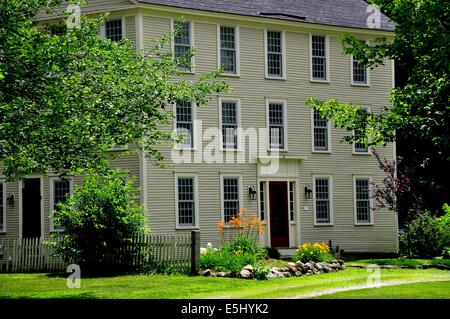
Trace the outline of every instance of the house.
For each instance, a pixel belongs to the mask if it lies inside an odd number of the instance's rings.
[[[188,102],[172,107],[176,115],[172,128],[187,135],[181,146],[161,148],[170,168],[157,168],[144,154],[124,156],[114,162],[114,166],[125,168],[137,176],[137,184],[141,187],[140,199],[149,212],[149,226],[154,233],[170,233],[200,230],[203,243],[219,244],[217,225],[220,219],[230,220],[243,206],[266,222],[266,231],[260,238],[262,245],[276,247],[295,247],[303,242],[329,241],[348,252],[398,252],[398,231],[396,214],[386,209],[374,211],[370,191],[371,182],[380,183],[385,176],[365,143],[351,145],[340,141],[348,132],[336,129],[305,104],[308,97],[339,100],[364,106],[367,112],[378,112],[389,103],[388,96],[394,82],[394,65],[391,60],[372,70],[359,66],[357,57],[343,55],[339,37],[347,33],[369,42],[380,36],[393,37],[394,25],[382,14],[378,26],[369,25],[371,10],[363,0],[275,0],[271,1],[259,0],[91,0],[81,13],[111,12],[101,33],[113,41],[129,38],[138,49],[144,48],[150,39],[169,33],[178,19],[185,17],[182,34],[171,43],[175,54],[181,54],[193,46],[198,50],[184,77],[193,79],[204,73],[224,67],[224,77],[234,92],[212,96],[208,107],[196,107]],[[57,176],[35,175],[16,183],[0,182],[0,238],[46,237],[55,229],[50,218],[54,205],[73,189],[79,178],[62,182]],[[395,144],[376,149],[383,158],[395,159]],[[51,23],[57,16],[39,16],[40,23]]]

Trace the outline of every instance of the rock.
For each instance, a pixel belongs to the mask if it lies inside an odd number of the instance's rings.
[[[250,265],[246,265],[243,269],[243,270],[247,270],[251,272],[253,272],[253,266],[249,264]]]
[[[315,267],[318,271],[322,271],[323,268],[322,263],[317,263],[316,262]]]
[[[294,275],[298,277],[302,275],[302,272],[300,271],[296,271]]]
[[[285,272],[289,272],[289,268],[288,267],[284,267],[279,269],[281,270],[279,271]]]
[[[226,273],[224,272],[217,272],[216,276],[217,274],[217,277],[226,277]]]
[[[341,266],[337,263],[333,263],[330,265],[333,270],[339,269],[340,267]]]
[[[204,276],[211,276],[212,273],[210,269],[205,270],[201,275]]]
[[[338,258],[337,263],[342,266],[344,263],[344,261],[340,259],[339,260]]]
[[[292,276],[290,272],[283,272],[283,276],[286,277],[291,277]]]
[[[302,261],[297,261],[295,264],[297,268],[303,268],[304,267],[304,263],[300,262]]]
[[[332,269],[329,264],[325,264],[323,267],[323,272],[326,273],[332,272]]]
[[[312,271],[310,270],[308,270],[306,274],[308,276],[313,275]]]
[[[304,266],[306,270],[307,271],[311,270],[315,267],[313,267],[311,262],[308,262],[304,264]]]
[[[287,266],[288,264],[288,267],[296,267],[296,263],[292,262],[288,262]]]
[[[290,273],[294,273],[297,272],[297,268],[294,266],[288,266],[289,271]]]
[[[316,268],[313,268],[312,271],[312,273],[316,275],[316,274],[320,274],[320,270],[319,272]]]
[[[278,274],[280,271],[280,269],[276,267],[272,267],[270,270],[271,273]]]
[[[267,279],[279,278],[277,277],[279,276],[273,273],[268,273],[266,276]]]
[[[244,279],[251,279],[253,278],[253,274],[248,270],[247,269],[243,269],[240,274],[240,277]]]

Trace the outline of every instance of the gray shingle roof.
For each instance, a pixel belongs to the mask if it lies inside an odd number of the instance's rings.
[[[138,0],[139,2],[160,5],[190,9],[242,15],[262,17],[294,21],[325,25],[367,29],[367,19],[370,13],[366,13],[368,4],[363,0]],[[389,31],[393,31],[396,25],[382,14],[380,30]]]

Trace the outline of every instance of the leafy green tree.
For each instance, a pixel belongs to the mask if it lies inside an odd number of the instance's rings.
[[[171,130],[160,129],[172,120],[172,114],[164,108],[173,103],[188,100],[197,105],[207,104],[210,94],[228,90],[228,85],[218,79],[219,72],[205,74],[192,80],[182,80],[179,76],[183,74],[183,66],[188,57],[194,54],[193,50],[187,53],[185,57],[174,59],[172,52],[163,49],[168,45],[174,33],[155,40],[149,49],[137,50],[129,39],[116,42],[97,36],[102,21],[82,17],[80,28],[69,29],[60,36],[38,30],[34,16],[45,7],[53,8],[62,2],[57,0],[0,0],[0,159],[4,164],[3,174],[12,180],[34,172],[55,172],[60,174],[77,173],[107,167],[112,155],[109,150],[118,145],[136,145],[158,161],[163,157],[157,149],[158,145],[177,141]]]
[[[59,203],[54,213],[54,221],[56,226],[63,227],[64,231],[53,235],[60,240],[55,242],[56,253],[69,262],[74,262],[82,266],[84,271],[109,270],[103,267],[114,267],[114,261],[122,261],[131,260],[131,256],[127,256],[121,248],[131,241],[133,237],[144,234],[148,231],[146,214],[143,207],[137,203],[137,190],[133,187],[134,179],[118,170],[114,170],[103,174],[92,174],[86,177],[82,185],[75,188],[74,194],[64,203]]]
[[[425,208],[437,212],[443,203],[449,201],[450,185],[450,108],[449,100],[450,96],[450,2],[435,0],[373,0],[369,2],[379,5],[382,11],[397,23],[394,41],[389,41],[385,38],[380,38],[368,45],[350,36],[343,37],[343,53],[362,56],[360,64],[373,68],[390,59],[395,59],[397,67],[397,84],[391,95],[392,106],[388,106],[379,114],[359,114],[360,106],[340,103],[336,100],[322,101],[312,98],[306,102],[328,119],[332,119],[337,127],[352,131],[357,128],[364,135],[358,142],[365,142],[367,136],[371,145],[385,145],[396,140],[403,169],[411,173],[410,177],[414,188],[424,198]],[[408,201],[398,197],[400,207],[409,206]],[[350,134],[346,137],[346,142],[355,142],[355,137]]]

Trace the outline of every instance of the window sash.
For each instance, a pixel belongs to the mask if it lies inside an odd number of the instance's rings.
[[[178,225],[183,226],[195,226],[196,221],[195,218],[196,213],[195,186],[195,177],[177,177],[177,195],[178,203],[177,201],[178,209]]]
[[[265,219],[265,194],[266,182],[260,182],[260,186],[259,190],[260,196],[259,200],[260,200],[259,206],[260,210],[260,218],[263,222]]]
[[[117,18],[115,19],[110,19],[105,22],[105,37],[110,40],[114,42],[122,41],[123,37],[123,29],[122,18]]]
[[[4,205],[6,193],[5,190],[5,183],[2,181],[0,181],[0,231],[5,231],[5,221],[6,217],[5,210],[6,207]]]
[[[312,73],[312,80],[318,80],[327,81],[327,51],[326,36],[314,36],[314,34],[311,38]]]
[[[56,209],[58,204],[66,202],[68,198],[71,194],[72,185],[72,181],[67,179],[62,180],[60,179],[54,179],[52,182],[52,206],[53,204],[52,210],[52,214]],[[64,230],[64,227],[60,227],[55,225],[53,221],[53,230],[55,230],[59,231]]]
[[[354,145],[354,151],[358,153],[367,153],[369,152],[369,148],[367,143],[369,139],[365,138],[365,141],[367,142],[355,142]],[[355,130],[354,133],[355,140],[357,140],[363,138],[364,138],[364,136],[363,132],[360,131],[362,130]],[[358,112],[361,114],[363,114],[367,113],[367,110],[366,109],[362,109]]]
[[[240,205],[239,182],[239,177],[223,177],[223,208],[224,220],[227,224],[231,219],[233,217],[238,216],[239,212]]]
[[[182,146],[189,147],[193,147],[194,140],[193,129],[193,108],[191,102],[181,102],[176,105],[176,129],[177,135],[185,135],[184,140],[179,144]]]
[[[269,136],[270,148],[281,149],[285,149],[285,126],[284,111],[285,105],[282,103],[269,103]]]
[[[315,183],[315,189],[316,221],[318,223],[330,223],[331,221],[330,193],[330,182],[328,178],[316,178]]]
[[[226,74],[237,74],[237,63],[236,40],[236,28],[232,27],[220,26],[220,58],[221,66]]]
[[[282,77],[284,72],[283,67],[283,36],[281,31],[267,31],[267,74],[270,76]]]
[[[370,191],[370,178],[356,178],[355,181],[355,190],[356,194],[355,198],[356,202],[356,215],[357,223],[371,223],[371,214]]]
[[[295,203],[295,183],[293,182],[289,182],[289,210],[290,220],[291,222],[295,221],[295,209],[294,211]]]
[[[238,147],[238,103],[234,102],[227,101],[221,103],[222,133],[222,143],[224,150],[229,148],[233,149],[237,149]]]
[[[313,115],[313,119],[314,149],[316,151],[328,151],[329,149],[329,134],[328,121],[325,120],[321,117],[319,112],[315,111],[314,111]]]
[[[185,58],[185,54],[190,51],[192,47],[191,38],[191,22],[183,22],[182,28],[180,34],[174,37],[174,57],[178,59],[181,58]],[[192,57],[189,57],[187,63],[182,65],[183,69],[190,70],[192,63]],[[174,22],[174,27],[175,29],[176,22]]]

